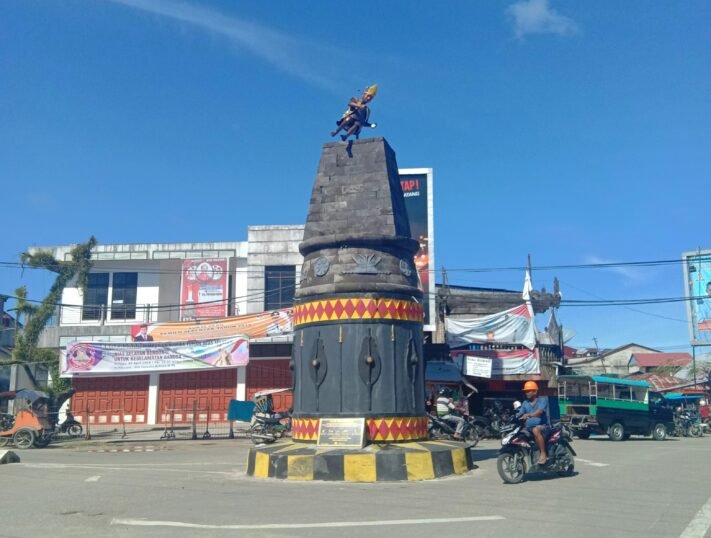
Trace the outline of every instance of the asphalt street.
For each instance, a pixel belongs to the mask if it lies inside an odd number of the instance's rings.
[[[484,441],[474,451],[478,468],[466,475],[433,481],[366,484],[257,480],[245,476],[248,440],[146,442],[114,444],[88,444],[17,451],[23,462],[0,466],[0,482],[3,486],[0,537],[22,537],[50,534],[57,536],[267,536],[271,537],[432,536],[567,536],[646,536],[672,537],[711,536],[707,529],[711,523],[711,436],[698,439],[672,439],[662,442],[637,438],[616,444],[605,439],[575,440],[574,447],[578,453],[575,477],[566,478],[535,476],[521,485],[503,485],[496,471],[497,441]]]

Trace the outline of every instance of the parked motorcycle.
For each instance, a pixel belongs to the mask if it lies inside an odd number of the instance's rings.
[[[548,456],[548,460],[544,466],[536,463],[540,455],[532,433],[525,428],[525,421],[520,419],[514,419],[517,423],[512,431],[501,440],[502,445],[497,460],[497,469],[500,476],[505,483],[514,484],[521,482],[529,472],[554,472],[561,476],[573,476],[576,454],[571,445],[573,439],[569,431],[560,423],[556,423],[550,430],[546,437],[546,448]]]
[[[674,418],[675,432],[676,436],[693,437],[701,437],[703,434],[703,428],[698,416],[694,415],[688,411],[681,411],[683,412],[676,413]]]
[[[267,414],[261,413],[254,413],[248,433],[252,441],[256,444],[272,443],[281,438],[291,431],[291,415],[287,412],[285,413],[271,413]]]
[[[479,433],[480,438],[500,439],[502,436],[502,428],[511,421],[511,415],[509,410],[503,408],[497,400],[495,407],[490,407],[485,410],[483,415],[477,415],[473,416],[475,425]]]

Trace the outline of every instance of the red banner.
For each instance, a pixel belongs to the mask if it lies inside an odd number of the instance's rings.
[[[209,258],[183,260],[181,284],[181,319],[188,320],[225,317],[227,313],[227,260],[223,258]]]

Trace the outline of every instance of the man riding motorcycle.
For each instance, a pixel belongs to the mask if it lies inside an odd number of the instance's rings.
[[[526,400],[518,410],[516,417],[526,420],[526,427],[532,434],[540,453],[537,465],[545,465],[547,461],[546,445],[545,438],[549,428],[549,423],[547,414],[548,404],[547,398],[538,396],[538,385],[533,381],[527,381],[524,385],[523,389],[526,396]]]
[[[465,419],[452,413],[453,411],[457,411],[457,408],[451,396],[451,390],[445,386],[439,392],[439,396],[436,402],[436,407],[437,415],[443,420],[456,425],[454,437],[457,439],[461,439],[463,430],[465,425]]]

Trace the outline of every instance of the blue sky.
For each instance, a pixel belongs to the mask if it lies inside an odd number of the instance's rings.
[[[400,167],[434,167],[437,270],[447,266],[452,284],[522,288],[521,272],[473,273],[455,269],[524,265],[529,252],[537,265],[680,258],[680,252],[711,246],[708,234],[711,163],[711,5],[701,1],[676,2],[540,0],[430,3],[396,2],[262,2],[139,0],[5,0],[0,7],[0,169],[3,224],[0,261],[14,261],[27,246],[78,243],[94,233],[100,242],[244,240],[247,225],[303,223],[322,143],[350,95],[376,81],[381,87],[372,108],[378,136],[385,136],[396,151]],[[572,345],[610,347],[631,341],[666,348],[683,348],[688,339],[684,304],[641,306],[643,313],[619,307],[561,308],[559,319],[578,333]],[[684,293],[680,265],[662,267],[557,271],[565,299],[676,297]],[[52,277],[0,268],[0,293],[28,283],[31,298],[41,298]],[[552,288],[553,271],[536,271],[533,285]]]

